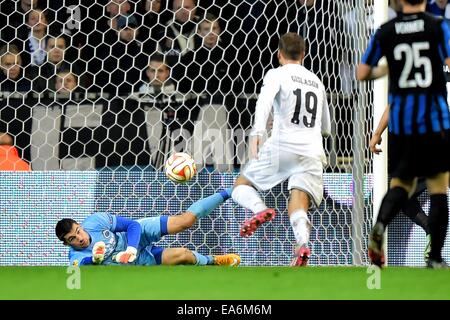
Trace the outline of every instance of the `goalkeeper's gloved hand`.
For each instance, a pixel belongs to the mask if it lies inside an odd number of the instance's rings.
[[[92,260],[94,264],[101,264],[104,259],[105,254],[106,250],[106,246],[104,242],[102,241],[98,241],[100,242],[96,242],[93,248],[92,253]]]
[[[137,249],[133,247],[129,246],[128,246],[126,250],[120,252],[112,259],[119,263],[124,263],[122,264],[130,263],[134,262],[137,256]]]

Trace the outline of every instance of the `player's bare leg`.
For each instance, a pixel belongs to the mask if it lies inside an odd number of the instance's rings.
[[[240,236],[244,237],[248,237],[252,236],[257,229],[264,223],[272,221],[275,217],[276,213],[274,209],[270,208],[268,208],[253,216],[242,224],[240,231]]]
[[[163,265],[179,265],[183,264],[194,265],[197,263],[197,259],[196,259],[194,254],[189,249],[185,248],[166,248],[163,252],[161,261]]]
[[[220,191],[212,195],[197,201],[190,206],[187,211],[179,215],[169,216],[167,220],[167,233],[172,235],[183,231],[193,226],[197,220],[208,215],[216,208],[226,200],[231,197],[231,187]],[[172,265],[186,264],[197,265],[217,265],[238,266],[241,260],[239,256],[235,254],[215,255],[217,256],[207,255],[203,255],[197,252],[184,248],[168,248],[163,251],[161,259],[161,264]]]
[[[218,207],[229,198],[231,197],[231,188],[220,190],[220,191],[212,195],[199,200],[195,202],[183,213],[179,215],[168,216],[167,229],[168,234],[176,234],[185,230],[191,227],[199,219],[209,215],[212,211]]]
[[[186,212],[182,214],[174,216],[169,216],[168,220],[167,227],[168,234],[176,234],[185,230],[189,228],[193,225],[194,225],[197,220],[197,218],[194,213],[190,212]]]
[[[261,225],[274,219],[276,214],[275,210],[266,206],[256,190],[248,180],[244,176],[239,176],[235,182],[232,194],[233,200],[242,206],[252,211],[254,215],[243,223],[240,229],[240,235],[244,237],[250,237]]]
[[[294,258],[291,263],[291,266],[306,266],[310,257],[311,252],[308,246],[309,239],[312,225],[307,215],[307,211],[310,205],[310,199],[308,194],[298,189],[292,189],[288,206],[288,214],[297,244],[294,250]]]

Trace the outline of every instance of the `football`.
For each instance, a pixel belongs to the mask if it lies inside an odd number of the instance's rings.
[[[172,181],[178,183],[184,183],[190,181],[195,175],[197,171],[195,163],[193,158],[189,154],[185,153],[173,153],[167,160],[165,164],[165,173],[168,178]]]

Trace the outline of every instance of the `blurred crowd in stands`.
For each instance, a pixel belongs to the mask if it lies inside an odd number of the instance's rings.
[[[93,102],[103,101],[105,118],[101,122],[102,126],[118,126],[122,129],[131,125],[146,123],[146,129],[138,128],[134,130],[136,137],[149,142],[144,148],[150,158],[131,157],[125,164],[122,156],[117,161],[97,160],[95,167],[114,165],[142,165],[149,161],[156,168],[162,164],[167,153],[172,151],[174,141],[183,140],[183,132],[192,135],[200,124],[204,130],[217,129],[224,143],[232,142],[231,149],[223,152],[226,156],[225,162],[238,166],[244,152],[238,150],[245,137],[230,133],[238,129],[244,131],[250,127],[257,94],[266,70],[278,65],[276,53],[279,36],[289,31],[297,32],[307,40],[307,50],[304,65],[322,79],[327,89],[336,124],[336,135],[344,138],[336,141],[335,153],[351,156],[352,114],[357,94],[352,72],[361,52],[361,39],[365,39],[372,31],[371,19],[373,0],[328,1],[324,0],[108,0],[89,1],[81,0],[3,0],[0,5],[0,51],[1,63],[0,84],[0,131],[9,133],[13,138],[21,156],[31,162],[33,157],[29,151],[33,126],[33,108],[36,104],[64,106],[69,101],[84,101],[94,93]],[[429,11],[446,17],[450,15],[446,0],[432,0],[429,4]],[[117,131],[113,137],[107,132],[99,138],[116,142],[125,137]],[[212,151],[202,159],[206,162],[218,162]],[[361,29],[358,22],[366,20],[368,25]],[[397,1],[392,1],[391,10],[396,10]],[[138,116],[133,114],[137,107],[142,111]],[[97,147],[97,153],[106,152],[103,147]]]

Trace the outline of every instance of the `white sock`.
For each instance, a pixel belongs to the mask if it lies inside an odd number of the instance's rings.
[[[232,197],[234,201],[243,207],[250,210],[255,214],[267,209],[267,207],[263,201],[260,197],[256,189],[250,186],[246,185],[239,185],[234,187],[232,193]]]
[[[298,209],[291,214],[289,219],[293,230],[296,241],[299,246],[306,245],[307,247],[309,240],[312,225],[306,213],[303,209]]]

